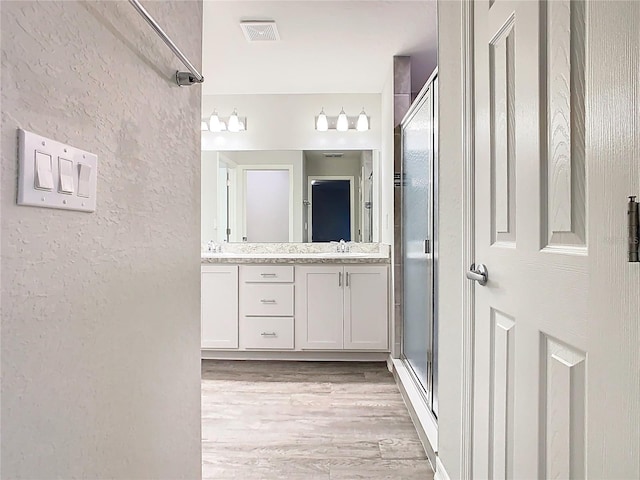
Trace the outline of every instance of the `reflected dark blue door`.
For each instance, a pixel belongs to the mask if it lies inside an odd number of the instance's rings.
[[[351,225],[350,180],[314,180],[312,184],[312,199],[311,203],[312,215],[312,242],[324,242],[344,240],[351,241]]]

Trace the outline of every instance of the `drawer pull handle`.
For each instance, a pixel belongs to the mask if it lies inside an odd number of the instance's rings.
[[[262,331],[261,336],[266,337],[277,337],[277,333],[275,332],[263,332]]]
[[[275,304],[277,303],[275,299],[261,299],[261,303],[266,304]]]
[[[261,273],[261,276],[264,278],[273,278],[277,277],[277,274],[275,273]]]

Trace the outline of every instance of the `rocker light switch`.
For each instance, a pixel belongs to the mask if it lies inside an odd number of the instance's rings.
[[[59,157],[59,178],[60,176],[59,190],[61,193],[70,194],[74,193],[73,164],[73,162],[69,160]]]
[[[79,173],[78,190],[77,194],[81,197],[89,197],[90,195],[91,166],[83,163],[78,164]]]
[[[17,204],[32,207],[49,208],[87,212],[95,212],[97,203],[98,157],[91,152],[18,128],[18,179]]]
[[[36,189],[52,191],[53,187],[52,164],[51,156],[40,152],[35,151],[35,184],[34,186]]]

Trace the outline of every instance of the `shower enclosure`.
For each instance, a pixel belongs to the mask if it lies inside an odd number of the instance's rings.
[[[402,122],[402,205],[403,284],[403,327],[402,358],[412,373],[429,408],[437,417],[437,309],[436,300],[437,227],[437,78],[434,74],[420,93]]]

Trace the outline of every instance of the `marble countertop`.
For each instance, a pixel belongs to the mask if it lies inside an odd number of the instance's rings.
[[[235,243],[218,245],[216,254],[203,249],[201,255],[201,264],[327,264],[346,263],[355,264],[390,263],[390,246],[386,244],[374,243],[350,243],[344,244],[350,251],[341,253],[335,250],[339,247],[336,243]]]
[[[201,264],[331,264],[342,263],[355,264],[390,263],[389,254],[377,252],[365,253],[361,252],[355,253],[325,253],[230,253],[202,253],[201,258]]]

